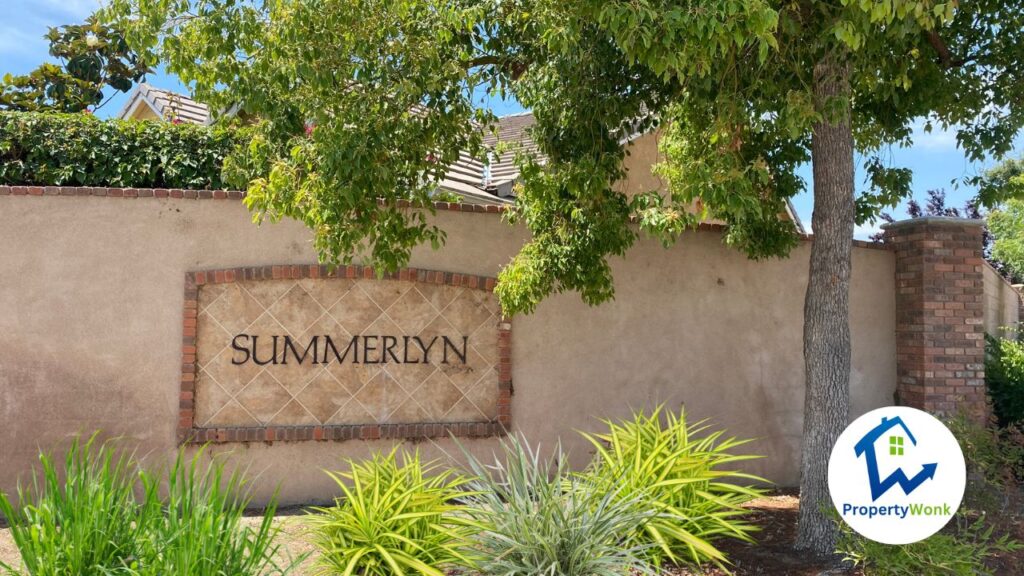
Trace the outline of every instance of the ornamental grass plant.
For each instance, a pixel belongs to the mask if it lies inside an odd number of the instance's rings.
[[[756,527],[744,518],[746,502],[764,494],[752,485],[769,483],[764,479],[735,470],[733,466],[759,456],[736,454],[735,450],[750,441],[725,437],[723,431],[711,432],[706,420],[688,424],[684,409],[677,414],[660,407],[649,414],[635,413],[631,419],[620,422],[605,421],[608,431],[600,434],[583,434],[596,449],[595,458],[580,478],[593,492],[614,495],[615,499],[652,514],[650,521],[635,524],[629,531],[627,540],[631,545],[643,548],[649,561],[658,567],[666,561],[696,565],[711,562],[724,569],[729,560],[715,545],[716,540],[730,538],[751,542]]]
[[[0,513],[10,522],[10,534],[22,558],[20,567],[0,563],[3,572],[10,575],[53,576],[152,576],[173,574],[177,576],[255,576],[288,574],[291,567],[281,567],[275,562],[277,529],[271,525],[276,507],[272,504],[265,510],[258,528],[246,527],[241,520],[249,500],[243,475],[236,473],[226,475],[223,461],[202,465],[204,449],[189,460],[181,450],[167,473],[149,474],[132,455],[119,451],[112,443],[99,443],[95,435],[86,442],[74,439],[63,461],[45,452],[40,457],[42,471],[34,476],[30,489],[19,488],[15,502],[0,494]]]
[[[204,448],[188,461],[180,450],[165,478],[166,497],[157,501],[158,511],[146,513],[147,522],[139,561],[131,574],[140,576],[181,575],[206,576],[256,575],[267,576],[288,574],[295,562],[282,567],[276,560],[281,546],[277,543],[280,530],[274,523],[277,508],[275,496],[263,511],[256,526],[250,526],[242,521],[251,502],[247,481],[239,471],[226,472],[224,462],[215,459],[208,465],[202,464]]]
[[[333,506],[314,508],[308,523],[311,542],[320,554],[315,573],[320,575],[403,576],[408,574],[443,576],[447,567],[474,567],[472,551],[466,548],[474,529],[460,516],[464,509],[457,501],[469,497],[465,479],[432,463],[424,463],[418,453],[401,452],[396,448],[387,454],[377,453],[368,461],[349,460],[350,471],[341,473],[328,472],[343,494]]]
[[[475,479],[470,483],[471,491],[466,500],[466,512],[478,529],[473,540],[473,550],[480,555],[479,566],[481,574],[507,576],[621,576],[627,574],[653,574],[644,558],[647,544],[628,539],[634,529],[650,519],[651,513],[630,499],[622,498],[616,490],[606,492],[596,491],[569,470],[564,456],[559,449],[548,459],[544,459],[521,438],[512,437],[502,442],[502,449],[492,464],[485,464],[467,452],[466,457]]]
[[[63,461],[46,452],[40,455],[41,472],[35,475],[29,488],[19,487],[15,501],[0,493],[0,512],[10,525],[10,535],[22,557],[21,569],[0,562],[0,566],[6,574],[30,574],[34,576],[96,576],[114,574],[129,574],[137,562],[151,514],[155,511],[156,494],[131,456],[117,451],[110,444],[98,443],[95,436],[86,441],[73,440]],[[137,502],[135,490],[141,488],[142,497]]]

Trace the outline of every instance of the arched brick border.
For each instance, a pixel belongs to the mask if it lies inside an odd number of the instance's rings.
[[[324,265],[276,265],[272,266],[233,268],[188,272],[185,277],[181,376],[177,433],[179,443],[273,442],[278,441],[330,440],[419,439],[450,436],[477,437],[503,435],[511,426],[511,396],[513,392],[511,370],[511,321],[503,317],[498,327],[499,378],[498,417],[491,421],[444,423],[237,427],[233,428],[200,428],[195,426],[196,336],[198,313],[198,289],[200,285],[254,280],[321,278],[354,278],[377,279],[372,267],[346,266],[330,271]],[[412,268],[405,268],[395,273],[383,275],[383,279],[456,286],[493,292],[496,278]]]

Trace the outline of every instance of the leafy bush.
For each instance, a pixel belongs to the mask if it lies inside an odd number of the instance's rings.
[[[986,335],[985,378],[994,413],[1003,427],[1024,422],[1024,343],[1007,339],[998,339]]]
[[[224,159],[244,138],[244,134],[229,128],[142,121],[100,120],[88,114],[71,114],[0,112],[0,185],[46,185],[159,188],[216,189],[224,186],[221,174]]]
[[[596,492],[615,494],[618,500],[633,502],[636,506],[654,513],[652,520],[630,530],[630,541],[635,545],[646,546],[651,562],[658,565],[667,560],[697,564],[710,561],[722,566],[728,560],[713,544],[714,540],[725,537],[750,541],[754,526],[740,517],[747,512],[741,506],[764,492],[732,482],[768,483],[760,478],[728,469],[732,465],[758,456],[736,455],[731,451],[749,441],[724,438],[721,431],[705,434],[708,428],[703,421],[688,425],[683,409],[678,415],[659,408],[649,415],[636,413],[632,420],[621,423],[607,422],[609,432],[595,435],[584,434],[597,450],[596,458],[583,476]]]
[[[957,415],[947,421],[947,425],[958,441],[966,461],[968,476],[967,496],[971,496],[979,490],[991,491],[1014,490],[1024,478],[1024,435],[1018,427],[999,428],[994,425],[983,426],[962,415]],[[990,506],[982,504],[982,509],[989,510],[996,509],[1002,506]]]
[[[17,506],[0,494],[0,512],[9,520],[12,538],[21,555],[23,572],[35,576],[151,576],[171,574],[182,576],[287,574],[290,568],[279,568],[275,562],[277,528],[271,527],[275,506],[269,506],[257,530],[242,526],[241,519],[248,498],[239,496],[244,488],[241,476],[234,474],[225,479],[223,463],[215,463],[201,473],[197,467],[203,451],[188,464],[180,451],[168,476],[147,474],[133,458],[119,453],[110,444],[95,444],[95,437],[82,445],[75,439],[61,467],[50,455],[41,455],[42,474],[35,477],[32,491],[19,489]],[[20,573],[13,567],[0,563],[0,568],[11,574]],[[167,488],[167,499],[159,498],[161,486]]]
[[[349,461],[352,470],[342,474],[329,473],[344,494],[332,507],[312,509],[318,514],[309,516],[312,542],[322,555],[318,560],[318,574],[358,574],[364,576],[400,576],[408,573],[443,576],[442,567],[454,565],[472,565],[472,560],[462,551],[473,529],[456,517],[462,508],[452,500],[468,495],[460,489],[466,481],[447,472],[440,472],[434,464],[421,462],[419,454],[402,453],[402,464],[398,463],[398,453],[396,449],[386,455],[378,453],[367,462]]]
[[[156,497],[150,482],[144,482],[142,505],[136,504],[135,491],[143,475],[131,458],[119,454],[108,444],[97,445],[94,438],[82,444],[76,438],[61,465],[51,454],[40,454],[42,474],[34,476],[31,490],[18,489],[17,502],[13,503],[0,493],[0,512],[10,523],[10,535],[21,554],[24,571],[35,576],[127,574],[126,567],[131,566],[138,557],[148,514]],[[0,563],[0,567],[12,574],[17,573],[13,567]]]
[[[840,527],[839,552],[854,564],[862,567],[866,576],[918,576],[922,574],[961,576],[978,576],[995,574],[984,562],[997,553],[1018,551],[1022,548],[1021,544],[1004,535],[993,539],[993,526],[987,526],[983,518],[971,519],[967,514],[957,513],[950,527],[922,541],[905,545],[886,545],[859,536],[836,516],[836,520]]]
[[[866,575],[916,576],[920,574],[979,575],[993,574],[995,570],[986,564],[993,555],[1020,550],[1022,545],[1011,538],[1005,529],[1012,527],[1012,516],[1013,500],[1019,497],[1018,480],[1024,448],[1014,430],[983,426],[962,414],[948,420],[947,424],[959,442],[966,459],[968,480],[962,508],[942,531],[920,542],[896,546],[881,544],[859,536],[831,509],[831,514],[840,527],[838,550],[851,562],[862,567]]]
[[[467,500],[467,513],[479,530],[475,538],[475,547],[482,555],[479,564],[482,573],[511,576],[615,576],[652,573],[643,558],[644,545],[628,543],[626,539],[630,532],[650,519],[651,513],[641,509],[631,501],[620,499],[616,491],[597,492],[568,470],[565,456],[558,450],[550,460],[544,460],[521,439],[512,438],[502,444],[504,461],[496,459],[494,465],[485,465],[467,452],[468,463],[476,478],[470,485],[472,491]]]

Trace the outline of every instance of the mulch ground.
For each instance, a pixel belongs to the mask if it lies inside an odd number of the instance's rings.
[[[794,493],[783,492],[752,501],[747,506],[751,511],[749,519],[761,529],[755,534],[756,544],[733,541],[720,541],[717,545],[732,562],[731,571],[736,576],[772,575],[777,576],[859,575],[860,571],[837,567],[819,559],[807,556],[794,550],[799,499]],[[683,568],[671,569],[668,574],[674,576],[726,576],[727,572],[711,567],[699,571]]]

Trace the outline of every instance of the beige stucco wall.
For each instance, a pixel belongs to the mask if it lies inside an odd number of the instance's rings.
[[[659,149],[660,131],[654,131],[636,137],[626,145],[626,157],[623,163],[626,173],[625,178],[616,184],[616,189],[630,197],[640,194],[655,191],[664,194],[668,193],[666,181],[656,174],[654,169],[656,165],[664,161],[664,156]],[[709,217],[703,221],[709,223],[724,223],[720,219]],[[690,206],[689,210],[696,213],[700,210],[698,203],[694,202]],[[789,212],[782,212],[779,217],[786,220],[793,219]]]
[[[295,221],[256,227],[239,201],[0,196],[0,455],[0,490],[9,490],[36,461],[37,449],[55,446],[77,432],[99,430],[121,436],[157,461],[174,450],[181,349],[183,278],[186,270],[314,262],[309,233]],[[693,418],[710,418],[736,435],[759,438],[750,449],[766,456],[748,467],[783,485],[797,484],[803,394],[802,313],[810,244],[800,245],[789,259],[754,263],[723,245],[717,231],[687,232],[673,249],[645,239],[613,265],[617,282],[616,301],[592,309],[571,293],[548,298],[533,315],[513,320],[513,424],[549,448],[560,438],[578,466],[589,458],[587,447],[573,430],[594,430],[599,417],[625,417],[632,408],[685,404]],[[858,247],[854,251],[851,309],[853,343],[852,416],[891,402],[895,385],[894,302],[894,260],[891,252]],[[363,456],[387,443],[352,441],[217,446],[213,452],[229,453],[256,475],[261,498],[279,484],[284,502],[320,501],[336,493],[321,469],[341,467],[343,458]],[[436,220],[449,234],[444,250],[417,249],[412,266],[494,276],[527,237],[523,230],[509,227],[496,215],[440,212]],[[418,445],[429,454],[457,450],[445,441]],[[494,440],[465,441],[469,449],[486,452]]]
[[[1020,308],[1020,295],[987,261],[983,267],[984,289],[984,327],[987,334],[1000,337],[1011,337],[1019,320]]]
[[[623,164],[628,176],[618,184],[619,190],[630,196],[655,190],[663,192],[667,190],[667,185],[653,170],[654,166],[664,161],[664,157],[659,150],[659,132],[652,132],[637,137],[628,143],[626,150],[627,155]]]

